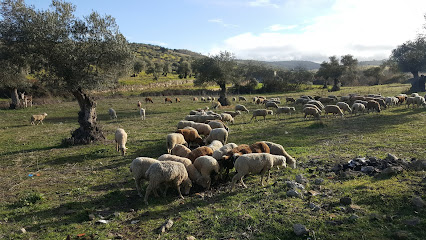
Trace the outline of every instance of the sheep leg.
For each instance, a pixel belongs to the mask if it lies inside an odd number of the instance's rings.
[[[237,173],[232,179],[231,189],[233,192],[235,185],[235,183],[239,180],[243,181],[242,180],[243,175],[239,173]]]
[[[152,190],[155,188],[153,183],[151,182],[150,182],[146,190],[145,196],[144,199],[145,204],[148,205],[148,198]]]
[[[119,149],[119,145],[117,141],[116,143],[116,150],[118,153]]]
[[[267,166],[265,166],[260,173],[261,175],[261,185],[264,186],[263,180],[265,172],[268,171],[268,175],[269,174],[269,170],[265,167]],[[269,180],[269,175],[268,177]]]
[[[142,197],[141,188],[141,182],[142,178],[137,178],[139,179],[135,179],[136,188],[139,196]]]
[[[183,195],[181,194],[180,185],[178,182],[175,182],[176,188],[178,192],[180,198],[183,199],[184,199]]]

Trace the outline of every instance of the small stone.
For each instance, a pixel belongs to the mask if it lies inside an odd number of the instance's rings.
[[[418,171],[426,170],[426,160],[413,160],[407,165],[412,169]]]
[[[297,175],[296,176],[296,182],[301,184],[305,184],[307,181],[307,179],[301,174]]]
[[[309,196],[315,196],[319,194],[319,193],[313,190],[310,190],[307,192]]]
[[[291,189],[292,190],[287,191],[286,195],[289,197],[292,197],[301,198],[301,194],[295,190]]]
[[[381,173],[382,176],[389,176],[398,174],[402,172],[403,172],[403,168],[399,166],[390,166],[392,167],[388,167],[384,169]]]
[[[306,188],[303,185],[294,181],[287,181],[285,182],[288,188],[293,189],[298,189],[303,190]]]
[[[390,161],[395,161],[399,159],[394,155],[390,153],[387,153],[387,155],[386,159]]]
[[[425,205],[425,203],[422,198],[418,196],[414,196],[411,200],[412,204],[417,208],[420,209],[424,207]]]
[[[310,232],[309,231],[307,228],[305,228],[307,227],[301,224],[294,224],[293,227],[294,233],[298,236],[304,235]]]
[[[313,203],[309,203],[309,207],[312,211],[316,211],[320,210],[320,207],[316,205]]]
[[[102,219],[95,222],[98,224],[106,224],[110,222],[110,220],[106,220]]]
[[[416,217],[414,218],[405,220],[404,223],[404,224],[412,226],[416,226],[416,225],[420,224],[420,219]]]
[[[356,215],[355,214],[351,215],[348,219],[350,221],[356,221],[359,217]]]
[[[343,205],[350,205],[352,203],[352,199],[348,197],[344,197],[340,199],[340,203]]]
[[[132,223],[130,224],[136,224],[140,222],[140,220],[134,220],[130,222]]]
[[[188,236],[187,235],[186,240],[194,240],[197,239],[193,236]]]
[[[164,233],[164,232],[172,227],[174,223],[170,218],[169,220],[166,220],[168,221],[164,223],[160,228],[160,233]]]
[[[358,211],[362,208],[360,206],[353,204],[352,204],[347,208],[347,212],[352,213],[356,211]]]
[[[20,230],[22,234],[23,232],[23,234],[27,233],[26,229],[25,228],[21,228]]]
[[[318,178],[314,180],[314,184],[319,185],[323,184],[324,180],[325,179],[319,178]]]
[[[375,172],[375,168],[372,166],[364,166],[362,167],[361,168],[361,172],[365,173],[366,174],[371,174]]]
[[[89,216],[89,220],[94,220],[95,219],[95,215],[93,214],[89,214],[88,218]]]

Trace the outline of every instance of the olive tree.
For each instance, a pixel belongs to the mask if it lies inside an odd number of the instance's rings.
[[[340,65],[338,58],[336,56],[332,56],[328,58],[331,61],[327,62],[325,61],[320,64],[320,68],[319,69],[315,75],[317,77],[321,77],[325,79],[325,82],[324,87],[328,86],[327,85],[328,79],[332,78],[334,82],[333,86],[332,91],[336,91],[340,90],[340,86],[339,78],[343,73],[345,69],[344,65]]]

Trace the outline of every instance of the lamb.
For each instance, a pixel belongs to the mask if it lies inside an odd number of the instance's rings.
[[[258,98],[259,97],[253,97],[252,100],[252,102],[256,103]]]
[[[336,104],[343,112],[347,112],[346,111],[350,113],[352,113],[352,110],[347,103],[343,102],[337,102]]]
[[[108,113],[110,117],[110,119],[117,119],[116,111],[112,108],[109,108]]]
[[[378,102],[373,100],[371,100],[367,102],[367,107],[366,107],[369,114],[370,110],[374,111],[375,109],[379,114],[381,110],[380,107],[380,106]]]
[[[212,128],[209,124],[201,123],[197,123],[193,122],[192,124],[191,122],[191,126],[197,130],[199,134],[206,136],[208,136],[210,133],[212,129]]]
[[[229,143],[224,145],[220,148],[219,149],[214,151],[212,155],[216,160],[221,160],[223,156],[233,149],[234,148],[235,148],[238,146],[234,143]]]
[[[385,99],[385,103],[389,106],[397,105],[398,101],[398,98],[394,97],[386,97]]]
[[[295,108],[293,107],[279,107],[278,109],[277,107],[276,114],[278,115],[282,113],[287,113],[291,115],[291,112],[295,112]]]
[[[179,133],[183,135],[185,140],[189,145],[190,147],[191,143],[194,143],[199,145],[203,144],[203,140],[202,139],[199,135],[196,129],[195,129],[191,127],[193,129],[186,129],[189,127],[187,127],[183,129],[179,129],[175,132],[178,133]]]
[[[182,157],[186,157],[191,151],[189,148],[181,144],[176,144],[171,150],[171,154],[174,155]]]
[[[284,156],[268,154],[269,153],[251,153],[239,157],[235,162],[234,166],[237,173],[233,178],[231,188],[233,190],[235,186],[235,183],[239,180],[246,189],[247,187],[242,180],[244,176],[250,173],[260,173],[261,177],[261,185],[264,186],[263,179],[266,172],[268,173],[267,180],[268,181],[270,177],[270,169],[274,166],[286,166],[286,159]]]
[[[221,144],[226,144],[228,137],[228,132],[226,129],[222,128],[215,128],[214,130],[213,128],[209,135],[205,140],[206,145],[207,144],[209,144],[214,140],[218,140],[223,143]]]
[[[130,173],[131,171],[135,180],[135,181],[137,192],[140,197],[142,197],[141,188],[141,182],[143,179],[147,179],[145,175],[146,172],[151,165],[158,162],[158,160],[152,158],[146,157],[138,157],[133,160],[130,166]]]
[[[139,110],[141,117],[142,121],[143,120],[147,119],[145,117],[145,109],[144,108],[140,108]]]
[[[188,146],[187,142],[186,142],[184,137],[182,134],[178,133],[171,133],[166,136],[166,144],[168,153],[171,153],[171,149],[173,149],[175,145],[180,144],[184,144],[182,145]]]
[[[354,103],[352,106],[353,113],[355,114],[359,112],[362,113],[360,112],[365,112],[366,107],[365,106],[364,104],[360,103]]]
[[[220,113],[222,120],[222,121],[227,122],[229,122],[234,123],[234,119],[231,115],[226,113],[222,113],[221,115]]]
[[[151,97],[146,97],[145,100],[146,103],[150,102],[153,103],[153,101]]]
[[[245,112],[249,113],[249,110],[243,105],[239,104],[235,106],[235,111],[238,111]]]
[[[259,98],[261,97],[257,98],[256,103],[257,104],[264,104],[265,100],[264,98]]]
[[[287,166],[289,166],[294,169],[296,168],[296,160],[286,152],[283,146],[279,144],[271,142],[265,141],[265,143],[269,146],[270,150],[270,154],[277,155],[281,155],[285,157]]]
[[[183,163],[188,173],[190,180],[203,187],[203,188],[207,188],[209,185],[209,181],[200,174],[199,170],[197,170],[193,164],[190,159],[173,155],[167,154],[163,154],[157,159],[160,161],[171,161]]]
[[[307,107],[303,109],[303,113],[305,113],[304,119],[305,118],[309,115],[311,115],[316,118],[319,119],[320,119],[320,113],[318,109],[317,108]]]
[[[175,98],[175,101],[176,103],[181,101],[180,98]]]
[[[205,146],[201,146],[203,147],[199,147],[193,150],[185,156],[189,159],[190,159],[193,163],[195,159],[201,156],[205,156],[206,155],[211,156],[213,154],[213,150],[209,147]]]
[[[220,141],[216,140],[214,140],[208,145],[206,146],[210,148],[211,148],[213,152],[214,152],[222,147],[223,147],[223,145]]]
[[[219,128],[223,128],[227,130],[228,132],[229,130],[229,129],[222,121],[218,120],[214,120],[212,121],[208,121],[207,124],[213,129]]]
[[[237,115],[241,115],[241,111],[224,111],[226,112],[222,112],[225,113],[230,114],[234,119]]]
[[[336,114],[341,116],[342,118],[344,115],[342,111],[339,107],[340,106],[334,105],[326,105],[324,109],[325,113],[326,116],[328,113],[332,113],[333,115],[337,115]]]
[[[124,156],[126,152],[127,149],[125,145],[126,145],[127,139],[127,134],[124,129],[120,128],[118,128],[115,133],[116,151],[121,151],[121,154]]]
[[[212,97],[208,96],[207,99],[207,101],[211,102],[212,101]]]
[[[196,102],[194,101],[198,101],[198,98],[197,97],[193,97],[192,100],[192,101]]]
[[[210,156],[201,156],[197,158],[196,158],[193,164],[197,170],[201,173],[201,176],[205,179],[206,179],[208,184],[206,189],[210,189],[211,183],[211,174],[218,174],[220,168],[219,164],[216,159]]]
[[[158,188],[159,184],[166,183],[166,189],[163,195],[166,195],[168,185],[174,186],[177,190],[181,199],[184,199],[181,192],[181,184],[185,195],[189,194],[192,183],[188,176],[187,170],[183,164],[179,162],[167,161],[153,163],[146,172],[146,177],[150,180],[146,190],[144,201],[147,206],[148,204],[148,198],[151,192]]]
[[[31,119],[30,121],[31,125],[35,125],[35,122],[38,121],[37,124],[38,125],[39,123],[43,124],[43,121],[47,115],[47,113],[42,113],[44,114],[33,115],[32,114]]]
[[[170,98],[165,98],[165,103],[166,103],[168,102],[173,103],[172,99]]]
[[[266,101],[265,107],[267,108],[271,107],[274,108],[278,108],[278,107],[277,103],[269,101],[267,103]]]
[[[258,109],[253,111],[253,115],[251,119],[250,118],[250,122],[254,119],[252,118],[256,119],[257,116],[263,116],[265,121],[266,121],[266,115],[273,115],[273,111],[272,110],[262,109]]]

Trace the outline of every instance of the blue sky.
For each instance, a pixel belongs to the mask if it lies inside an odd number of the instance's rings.
[[[406,41],[412,39],[424,29],[426,8],[426,1],[422,0],[258,0],[161,0],[150,1],[124,0],[119,1],[107,0],[68,0],[77,6],[76,16],[89,15],[92,10],[115,17],[121,31],[129,42],[149,43],[173,49],[186,49],[205,54],[214,54],[224,50],[233,52],[237,58],[264,60],[308,60],[320,62],[333,55],[340,56],[350,53],[360,60],[384,59],[388,57],[392,49]],[[51,0],[26,0],[27,4],[33,5],[37,8],[48,8]]]

